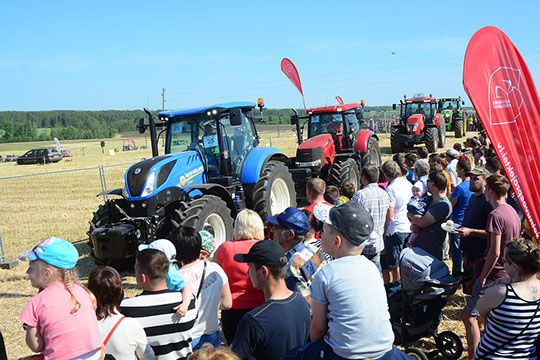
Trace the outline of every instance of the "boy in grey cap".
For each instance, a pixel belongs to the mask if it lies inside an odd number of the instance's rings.
[[[393,346],[394,336],[391,327],[386,295],[382,279],[376,265],[362,255],[365,242],[373,230],[373,219],[364,207],[354,201],[335,207],[315,207],[314,215],[324,223],[321,238],[322,249],[335,258],[316,274],[311,286],[312,298],[312,319],[310,333],[312,344],[311,348],[318,348],[322,359],[332,359],[337,355],[342,358],[349,359],[369,358],[378,359],[386,359],[395,358],[396,350]]]

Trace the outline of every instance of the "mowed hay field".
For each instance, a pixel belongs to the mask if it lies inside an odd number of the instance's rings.
[[[0,163],[0,233],[3,237],[4,248],[7,259],[15,259],[18,253],[31,248],[40,240],[55,235],[75,243],[81,255],[78,267],[81,280],[86,283],[88,274],[95,265],[89,257],[87,242],[88,221],[103,199],[96,196],[102,189],[98,169],[99,164],[105,166],[107,188],[111,189],[123,186],[123,174],[129,165],[151,156],[151,149],[144,149],[122,152],[122,146],[126,138],[119,137],[106,140],[106,146],[102,153],[99,140],[62,142],[62,149],[70,150],[74,156],[71,160],[48,165],[17,165],[13,163]],[[23,329],[17,318],[24,305],[37,290],[31,287],[26,275],[27,263],[20,263],[14,269],[0,269],[0,329],[6,342],[9,360],[31,354],[25,343]],[[266,126],[260,130],[261,146],[271,145],[281,149],[288,155],[293,156],[296,148],[296,138],[291,126],[272,127]],[[452,297],[445,311],[441,330],[452,330],[464,338],[463,326],[459,320],[460,312],[464,305],[464,297],[459,293]],[[55,147],[53,142],[0,144],[0,156],[11,154],[21,155],[28,150],[37,147]],[[132,274],[122,273],[127,295],[132,296],[138,292]],[[390,158],[389,134],[380,134],[380,144],[384,160]],[[464,139],[454,139],[449,133],[445,149]],[[133,137],[138,145],[149,145],[149,141],[143,137]],[[416,345],[430,351],[433,347],[433,342],[422,342]],[[121,151],[114,152],[115,148]]]

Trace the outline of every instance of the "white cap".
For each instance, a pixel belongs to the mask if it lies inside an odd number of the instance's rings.
[[[145,249],[155,249],[164,252],[168,260],[173,260],[176,256],[176,249],[172,242],[166,239],[159,239],[154,241],[149,244],[143,244],[139,245],[138,250],[141,251]]]

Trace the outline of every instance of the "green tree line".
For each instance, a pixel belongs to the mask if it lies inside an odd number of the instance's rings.
[[[63,110],[61,111],[38,111],[34,112],[14,111],[8,111],[0,112],[0,142],[48,141],[56,137],[62,140],[110,138],[121,132],[135,131],[139,119],[146,116],[142,110],[133,110],[81,111]],[[290,124],[291,109],[263,109],[263,118],[267,124]],[[399,110],[393,111],[391,106],[366,106],[364,110],[364,118],[369,119],[385,118],[389,119],[399,114]],[[304,115],[304,109],[298,109],[300,115]],[[255,110],[255,117],[260,116],[259,112]]]

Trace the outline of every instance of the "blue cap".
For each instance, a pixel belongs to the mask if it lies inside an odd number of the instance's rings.
[[[309,221],[305,213],[297,208],[290,207],[281,213],[275,216],[268,216],[267,221],[272,224],[276,225],[284,229],[291,230],[295,233],[299,235],[305,235],[309,231],[310,227]]]
[[[41,242],[32,249],[18,255],[19,260],[28,261],[41,260],[50,265],[63,269],[71,269],[75,267],[79,258],[79,253],[73,244],[65,240],[55,237],[51,237]]]

